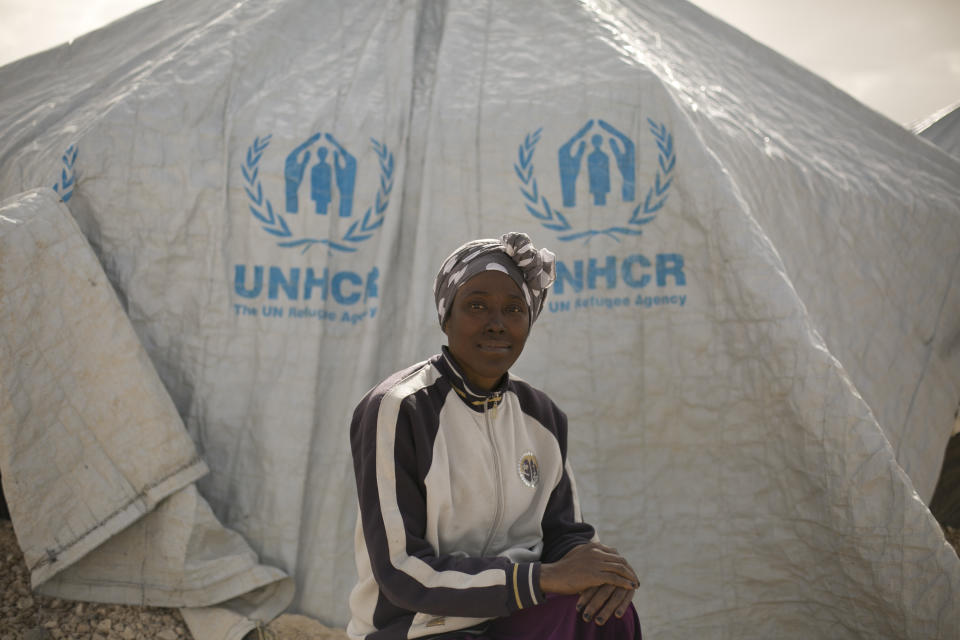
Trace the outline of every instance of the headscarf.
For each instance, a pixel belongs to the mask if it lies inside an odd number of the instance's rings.
[[[506,273],[517,284],[524,296],[529,309],[529,326],[533,325],[543,308],[548,288],[555,280],[555,255],[547,249],[536,250],[527,234],[519,232],[509,232],[496,239],[479,239],[468,242],[461,246],[445,259],[435,279],[434,292],[439,320],[442,328],[449,313],[450,306],[458,289],[472,277],[482,271],[494,270]]]

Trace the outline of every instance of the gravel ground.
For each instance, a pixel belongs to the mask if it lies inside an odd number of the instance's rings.
[[[61,600],[31,593],[29,586],[29,576],[10,521],[0,520],[0,623],[0,640],[192,640],[179,611],[169,609],[73,602]],[[264,637],[269,640],[341,640],[347,637],[341,630],[329,629],[318,622],[304,616],[285,614],[267,627]],[[947,540],[960,551],[960,529],[944,527]]]
[[[191,637],[179,612],[169,609],[72,602],[31,593],[29,576],[10,521],[0,519],[0,636],[0,640],[52,640],[71,639],[112,640],[187,640]]]
[[[0,519],[0,640],[193,640],[178,610],[172,609],[74,602],[51,598],[31,592],[28,572],[10,521]],[[264,632],[264,640],[346,640],[346,635],[341,630],[331,629],[305,616],[285,614],[270,624]]]

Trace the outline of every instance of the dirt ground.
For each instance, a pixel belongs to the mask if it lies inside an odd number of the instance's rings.
[[[10,522],[0,519],[0,640],[192,640],[179,611],[168,609],[72,602],[47,597],[32,593],[29,587],[29,575]],[[285,614],[270,624],[264,631],[264,640],[346,640],[343,630],[328,628],[316,621],[304,616]],[[947,539],[960,554],[960,529],[944,527]],[[259,640],[254,632],[253,640]]]
[[[31,592],[28,573],[10,521],[0,519],[0,640],[193,640],[178,610],[157,608],[73,602],[43,596]],[[346,634],[341,630],[328,628],[316,621],[304,616],[285,614],[266,627],[263,636],[264,640],[346,640]],[[260,640],[255,632],[253,640]]]

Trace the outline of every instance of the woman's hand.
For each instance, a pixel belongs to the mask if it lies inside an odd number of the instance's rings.
[[[628,562],[614,549],[594,542],[575,547],[557,562],[541,565],[540,586],[545,593],[569,595],[574,594],[585,594],[589,589],[607,586],[632,593],[638,583],[638,578]],[[591,594],[590,605],[601,596],[604,602],[598,602],[591,612],[591,616],[607,604],[613,594],[605,589],[602,597],[599,590]],[[604,614],[604,619],[608,618],[610,614]],[[585,602],[582,595],[581,602]]]
[[[582,592],[577,604],[577,609],[581,614],[584,621],[588,622],[592,620],[598,625],[603,625],[610,619],[611,615],[621,618],[632,601],[635,590],[628,590],[608,585],[604,585],[600,587],[592,587]]]

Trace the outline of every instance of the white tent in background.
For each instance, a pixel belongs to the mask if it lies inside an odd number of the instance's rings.
[[[488,2],[164,0],[83,39],[0,69],[0,468],[20,543],[39,591],[68,597],[183,607],[196,638],[233,638],[287,606],[335,625],[347,622],[355,503],[347,430],[354,402],[381,377],[440,348],[430,287],[441,258],[464,239],[522,229],[560,256],[560,277],[516,371],[550,393],[571,418],[570,449],[586,517],[633,562],[642,579],[636,603],[649,638],[945,638],[960,628],[960,563],[924,504],[933,492],[960,392],[960,163],[826,83],[687,3],[676,1]]]
[[[956,104],[934,114],[928,118],[918,123],[913,128],[913,132],[933,143],[954,157],[960,158],[960,104]]]

